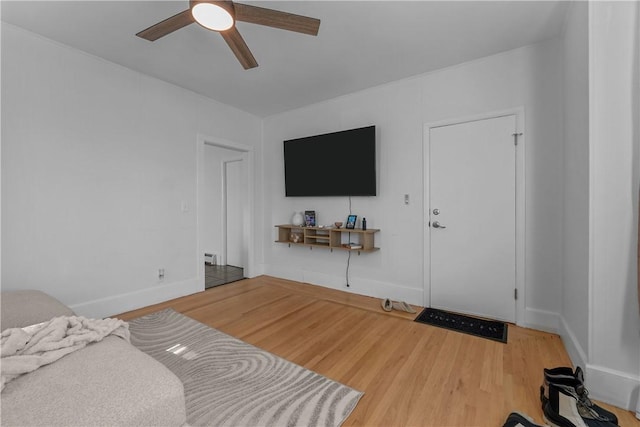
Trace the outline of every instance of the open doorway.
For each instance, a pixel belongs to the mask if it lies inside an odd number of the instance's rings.
[[[205,267],[205,289],[207,289],[244,279],[244,269],[242,268],[229,265],[207,265]]]
[[[204,252],[204,285],[205,289],[243,279],[248,258],[248,235],[249,202],[247,171],[247,153],[231,148],[205,143],[204,148],[203,211],[201,233],[202,248]]]

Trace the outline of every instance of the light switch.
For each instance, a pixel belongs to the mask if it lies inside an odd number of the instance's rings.
[[[408,205],[409,203],[409,194],[405,194],[404,197],[404,201],[405,205]]]

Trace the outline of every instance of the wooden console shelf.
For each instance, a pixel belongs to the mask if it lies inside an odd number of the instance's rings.
[[[278,230],[278,238],[277,243],[285,243],[289,245],[302,245],[311,247],[319,247],[341,250],[363,252],[371,252],[379,250],[374,244],[374,235],[381,230],[377,229],[369,229],[365,230],[359,229],[334,228],[324,227],[312,227],[296,226],[291,224],[275,225]],[[351,242],[361,246],[360,248],[352,248],[344,246],[342,242],[342,238],[344,234],[350,234]]]

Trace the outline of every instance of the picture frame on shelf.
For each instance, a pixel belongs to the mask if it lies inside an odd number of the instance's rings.
[[[305,226],[308,227],[315,227],[316,225],[316,212],[312,210],[309,210],[304,212]]]
[[[348,215],[345,228],[348,229],[355,229],[357,219],[357,215]]]

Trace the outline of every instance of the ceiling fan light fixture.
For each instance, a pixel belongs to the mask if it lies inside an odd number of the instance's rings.
[[[213,3],[205,2],[199,2],[192,7],[191,12],[193,17],[197,23],[208,29],[216,31],[224,31],[230,29],[234,23],[234,18],[228,10],[221,6]]]

